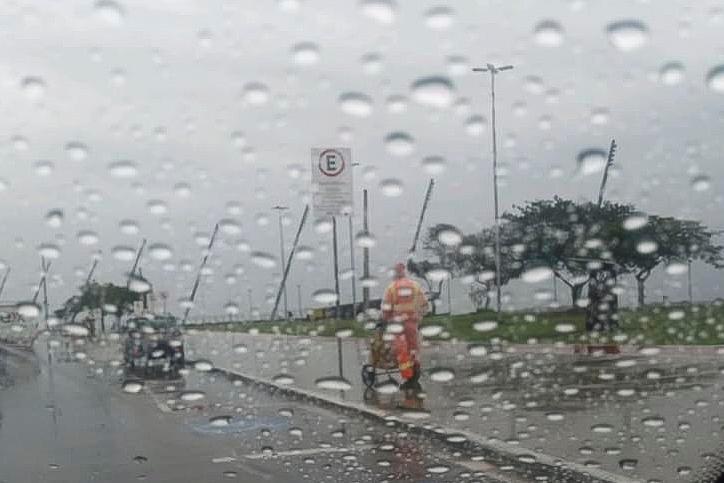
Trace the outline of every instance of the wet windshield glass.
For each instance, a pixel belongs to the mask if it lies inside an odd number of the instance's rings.
[[[724,472],[724,447],[721,442],[724,377],[724,191],[724,1],[646,0],[154,0],[8,0],[0,4],[0,477],[0,482],[215,482],[219,481],[444,482],[715,482]]]

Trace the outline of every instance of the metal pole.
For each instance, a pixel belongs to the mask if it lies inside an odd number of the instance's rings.
[[[495,260],[497,307],[497,312],[500,313],[501,309],[501,267],[500,244],[499,205],[498,186],[497,155],[496,123],[495,104],[495,76],[498,72],[514,68],[510,65],[497,67],[492,64],[487,64],[485,68],[473,68],[473,72],[485,72],[489,71],[491,76],[491,115],[492,137],[493,171],[494,204],[495,220]]]
[[[47,270],[49,269],[49,265],[46,266],[46,262],[44,257],[41,257],[41,263],[43,270],[44,274],[43,281],[43,296],[44,302],[43,300],[44,310],[44,319],[47,329],[48,314],[49,306],[48,302],[47,283]]]
[[[252,299],[252,290],[250,287],[248,290],[249,314],[249,321],[253,320],[252,319],[253,306]]]
[[[688,287],[688,295],[689,303],[692,304],[693,302],[692,278],[691,275],[692,260],[688,259],[687,263],[688,265],[687,273]]]
[[[434,185],[434,180],[435,179],[431,178],[427,187],[422,206],[416,229],[411,247],[409,251],[410,257],[415,253],[421,229],[423,222],[431,196]]]
[[[127,288],[129,287],[132,279],[135,275],[135,272],[139,263],[142,253],[148,241],[144,238],[140,247],[137,252],[135,260],[128,277],[127,284]]]
[[[557,281],[557,277],[554,276],[553,279],[553,294],[554,302],[558,303],[558,298]]]
[[[351,279],[352,297],[352,319],[356,318],[357,313],[356,306],[356,276],[355,261],[354,244],[353,221],[351,212],[348,216],[349,226],[349,236],[350,256],[350,260],[352,275]]]
[[[0,295],[1,295],[3,291],[6,284],[7,279],[11,270],[9,266],[6,270],[2,280],[0,283]]]
[[[617,146],[615,140],[616,139],[612,139],[610,146],[607,160],[599,190],[598,202],[597,205],[599,208],[602,206],[604,193],[608,178],[609,170],[613,164]]]
[[[496,279],[496,296],[497,312],[500,313],[501,309],[501,279],[500,240],[499,211],[499,204],[497,172],[497,152],[496,129],[495,102],[495,68],[490,69],[491,75],[491,107],[492,129],[493,168],[495,225],[495,257]]]
[[[368,193],[365,188],[363,191],[363,231],[365,234],[369,234],[368,221]],[[369,277],[369,249],[366,245],[363,249],[363,277],[366,281]],[[370,295],[370,290],[368,286],[363,286],[363,310],[366,312],[368,308]]]
[[[281,295],[282,289],[285,285],[289,272],[291,266],[291,262],[297,247],[301,233],[309,211],[309,206],[306,205],[301,218],[287,262],[282,278],[279,291],[277,293],[270,320],[274,321],[275,319]]]
[[[299,313],[301,318],[304,318],[303,308],[302,306],[302,302],[301,285],[297,284],[298,305],[298,307]]]
[[[281,269],[283,274],[285,271],[285,261],[284,238],[283,230],[282,215],[283,211],[288,210],[290,207],[278,205],[272,208],[278,211],[279,237],[280,235],[280,251]],[[287,294],[286,290],[285,285],[282,285],[282,291],[284,307],[284,320],[288,319],[288,303]]]
[[[333,248],[334,256],[333,254],[334,266],[335,294],[336,294],[335,313],[335,318],[340,318],[340,293],[339,280],[338,257],[337,228],[336,219],[335,215],[332,217],[333,233]]]
[[[193,303],[200,283],[201,274],[207,262],[216,237],[219,227],[218,222],[214,229],[211,237],[205,254],[200,265],[196,278],[193,285],[190,297],[190,302]],[[188,315],[191,309],[190,305],[185,311],[182,323],[182,325],[186,322]]]
[[[448,304],[449,314],[452,315],[452,304],[451,302],[452,298],[451,294],[452,284],[452,277],[449,277],[448,280],[447,288],[447,292]]]

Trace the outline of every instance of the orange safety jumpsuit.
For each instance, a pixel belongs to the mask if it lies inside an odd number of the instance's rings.
[[[399,276],[386,289],[382,305],[382,316],[385,321],[401,323],[403,327],[402,336],[395,339],[395,348],[402,376],[408,379],[414,374],[414,366],[419,366],[418,356],[419,348],[418,325],[428,308],[428,301],[423,291],[418,283],[404,276]]]

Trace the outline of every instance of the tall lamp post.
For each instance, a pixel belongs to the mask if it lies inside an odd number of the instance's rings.
[[[477,73],[490,72],[491,82],[491,114],[492,136],[493,172],[494,205],[495,227],[495,258],[497,299],[497,312],[500,313],[501,309],[501,267],[499,210],[497,156],[496,123],[495,108],[495,75],[500,72],[513,69],[513,65],[497,66],[489,63],[484,67],[476,67],[471,70]]]
[[[289,207],[285,206],[278,205],[271,208],[278,211],[279,232],[280,240],[280,250],[281,270],[283,274],[285,271],[285,252],[284,248],[283,225],[282,220],[283,212],[289,209]],[[284,308],[284,319],[287,320],[289,312],[288,309],[288,304],[286,288],[284,285],[282,289]]]

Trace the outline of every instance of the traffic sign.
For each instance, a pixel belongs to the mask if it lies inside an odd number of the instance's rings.
[[[353,214],[353,182],[351,152],[351,148],[312,148],[311,152],[314,214],[318,218],[348,214]]]

